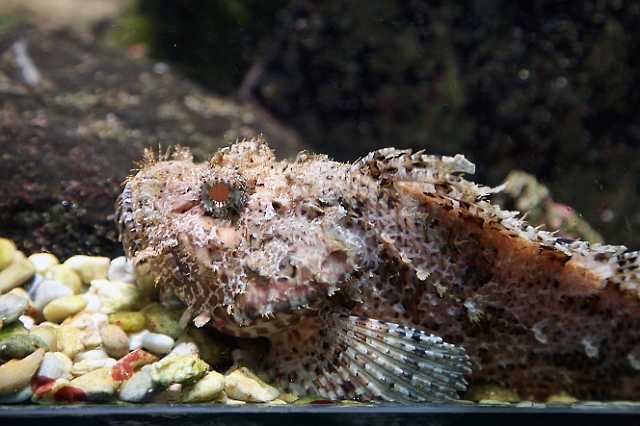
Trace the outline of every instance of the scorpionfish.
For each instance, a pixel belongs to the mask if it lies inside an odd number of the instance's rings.
[[[561,390],[580,398],[637,398],[640,394],[640,288],[638,252],[628,252],[627,248],[569,240],[527,224],[518,213],[500,209],[489,200],[498,189],[481,186],[465,179],[476,167],[462,155],[440,156],[391,148],[376,151],[352,163],[333,162],[326,156],[302,152],[293,160],[278,160],[263,139],[237,142],[214,153],[209,161],[195,164],[189,150],[180,147],[161,157],[148,152],[136,173],[127,179],[117,205],[117,219],[125,251],[138,267],[145,265],[161,288],[171,290],[187,305],[186,318],[200,328],[206,324],[236,337],[268,337],[271,346],[263,361],[263,372],[285,390],[337,399],[383,400],[401,402],[436,401],[457,398],[469,384],[496,383],[516,391],[524,398],[542,399]]]

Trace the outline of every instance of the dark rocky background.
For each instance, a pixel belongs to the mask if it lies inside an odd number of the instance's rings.
[[[120,180],[144,146],[191,144],[201,156],[236,137],[263,132],[284,156],[305,145],[341,160],[350,160],[381,146],[425,148],[432,153],[463,153],[478,165],[477,180],[496,186],[514,169],[526,170],[551,189],[555,201],[573,206],[609,242],[640,248],[640,90],[640,3],[628,0],[546,1],[469,0],[460,2],[396,0],[380,1],[241,0],[208,2],[177,0],[171,2],[108,0],[122,6],[85,26],[81,34],[39,29],[0,31],[0,179],[0,233],[25,240],[25,250],[47,248],[63,255],[76,251],[105,252],[117,250],[108,216]],[[12,49],[13,43],[23,37],[44,78],[37,88],[23,84]],[[0,9],[0,30],[14,20]],[[54,242],[61,232],[70,237],[62,243]],[[301,137],[280,126],[280,121]],[[49,17],[56,13],[36,10]]]

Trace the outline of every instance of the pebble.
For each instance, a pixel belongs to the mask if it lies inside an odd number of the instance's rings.
[[[107,368],[111,369],[117,362],[114,358],[103,358],[101,359],[87,359],[74,363],[71,369],[71,373],[75,376],[81,376],[100,368]]]
[[[65,325],[69,325],[78,328],[81,332],[83,345],[87,348],[92,348],[100,346],[102,343],[102,338],[99,331],[101,327],[107,324],[107,316],[101,313],[89,312],[83,310],[74,316],[66,319],[62,324]]]
[[[109,358],[109,355],[101,348],[97,349],[93,349],[88,351],[81,352],[76,355],[74,359],[77,363],[85,360],[95,360]]]
[[[35,319],[30,316],[26,315],[21,315],[18,319],[18,320],[27,330],[31,330],[35,325],[36,322]]]
[[[131,334],[130,336],[129,350],[132,351],[138,350],[142,348],[142,343],[144,338],[149,332],[149,331],[145,329],[135,333]]]
[[[44,349],[40,348],[25,358],[20,360],[11,360],[4,364],[0,365],[0,395],[6,395],[17,391],[28,385],[31,379],[38,369],[43,359],[45,353]]]
[[[87,304],[86,300],[80,296],[72,295],[68,295],[55,299],[47,304],[43,310],[43,314],[46,320],[49,321],[58,323],[63,321],[67,318],[83,310]]]
[[[29,384],[21,389],[9,394],[0,396],[0,404],[18,404],[26,402],[30,400],[33,395],[32,386]]]
[[[20,316],[24,314],[28,307],[29,299],[22,294],[14,291],[18,289],[14,289],[8,293],[0,296],[0,322],[7,324],[16,321]]]
[[[465,394],[463,399],[466,399],[479,402],[496,401],[501,402],[519,402],[520,400],[519,396],[512,390],[493,384],[479,384],[477,385],[472,385]]]
[[[123,256],[115,258],[111,261],[108,269],[107,276],[108,280],[113,281],[128,283],[132,283],[132,284],[136,282],[134,271],[134,267],[131,261],[130,261]]]
[[[159,359],[154,355],[140,349],[138,349],[128,354],[119,360],[112,368],[112,373],[115,380],[122,381],[127,380],[132,377],[136,368],[156,362]]]
[[[29,256],[28,259],[33,265],[36,272],[41,274],[48,270],[51,267],[60,263],[60,262],[56,256],[50,253],[36,253]]]
[[[152,395],[158,390],[151,376],[150,367],[144,367],[136,373],[128,380],[121,385],[119,393],[119,399],[128,402],[143,402],[151,398]]]
[[[29,332],[29,334],[38,338],[44,344],[43,348],[47,349],[48,351],[55,352],[57,349],[57,342],[56,329],[46,324],[41,324],[33,327]]]
[[[145,316],[146,326],[147,329],[153,332],[167,335],[175,339],[179,337],[182,333],[182,328],[179,323],[181,312],[168,309],[157,303],[153,303],[144,308],[143,312]]]
[[[244,367],[240,367],[225,376],[225,393],[230,398],[247,402],[268,402],[278,398],[280,392],[275,388],[265,383],[252,372],[248,369]]]
[[[82,297],[87,301],[87,305],[84,310],[95,312],[99,312],[101,308],[102,304],[99,297],[97,295],[89,293],[85,293],[80,296]]]
[[[163,334],[148,332],[143,336],[142,341],[142,347],[157,355],[161,355],[169,353],[173,347],[175,342],[174,339],[169,336]]]
[[[63,264],[74,270],[80,277],[84,284],[89,284],[92,280],[104,279],[107,277],[107,273],[110,263],[110,259],[106,257],[93,256],[79,255],[75,255],[66,260]]]
[[[0,272],[0,294],[5,293],[25,283],[35,275],[35,267],[22,255],[19,256],[16,251],[13,262]]]
[[[168,355],[190,355],[188,354],[198,355],[199,351],[197,346],[194,342],[188,341],[184,341],[177,343]]]
[[[50,267],[44,274],[45,278],[53,280],[58,282],[66,286],[72,290],[74,294],[79,294],[82,290],[82,281],[80,277],[73,269],[66,265],[62,264],[58,264]]]
[[[98,368],[71,381],[69,384],[72,388],[77,388],[84,392],[86,401],[95,402],[108,401],[114,397],[116,389],[116,385],[111,374],[111,368]]]
[[[109,315],[109,323],[117,325],[121,327],[125,332],[129,333],[133,333],[141,331],[145,328],[145,316],[142,312],[132,311],[126,311],[124,312],[120,312],[114,313]]]
[[[0,238],[0,271],[4,270],[7,267],[11,264],[14,258],[16,251],[16,247],[13,241],[4,238]]]
[[[175,355],[168,356],[156,362],[151,365],[151,375],[154,382],[163,388],[165,388],[174,383],[186,384],[194,382],[200,379],[208,372],[209,368],[208,364],[194,355]]]
[[[25,283],[24,287],[27,291],[30,300],[35,300],[36,294],[41,284],[45,279],[43,275],[39,274],[35,274],[33,278],[26,284]]]
[[[38,338],[25,333],[17,333],[0,340],[0,359],[23,358],[34,352],[39,348],[46,345],[38,339]]]
[[[126,355],[129,351],[129,338],[125,332],[118,326],[113,324],[109,324],[104,326],[100,329],[100,333],[104,350],[111,356],[115,358],[120,358]]]
[[[578,400],[577,399],[566,392],[562,391],[564,392],[561,392],[550,395],[546,401],[546,403],[551,404],[572,404],[578,402]]]
[[[184,402],[190,403],[211,401],[219,397],[225,386],[225,376],[215,371],[211,371],[195,384],[194,386],[187,390],[182,400]]]
[[[67,379],[71,378],[72,361],[68,356],[60,352],[47,352],[44,356],[43,360],[37,372],[36,376],[45,377],[51,379],[58,379],[62,378]]]
[[[63,353],[72,358],[77,354],[85,350],[85,348],[82,342],[82,333],[78,328],[71,326],[61,326],[56,329],[56,342],[58,350]]]
[[[92,280],[90,291],[98,296],[101,302],[101,306],[100,311],[106,314],[110,314],[115,312],[135,309],[140,302],[140,291],[134,284],[118,282],[113,282],[102,279]]]
[[[73,291],[65,285],[53,280],[45,279],[37,288],[34,300],[34,304],[37,309],[41,311],[44,309],[46,305],[55,299],[66,296],[73,295]]]

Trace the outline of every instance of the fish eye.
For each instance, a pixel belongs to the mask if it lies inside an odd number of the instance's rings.
[[[214,217],[221,218],[228,218],[238,214],[246,202],[247,197],[246,190],[246,185],[243,179],[236,173],[218,173],[206,179],[201,188],[201,199],[206,212]]]

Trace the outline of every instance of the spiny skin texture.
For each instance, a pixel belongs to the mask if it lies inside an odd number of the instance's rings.
[[[381,323],[385,321],[424,330],[464,349],[473,361],[470,381],[496,383],[517,390],[522,397],[542,399],[555,392],[566,391],[580,398],[640,399],[640,282],[637,275],[637,253],[625,253],[625,248],[564,240],[529,226],[513,212],[502,211],[487,201],[493,191],[462,179],[461,174],[474,172],[474,166],[463,157],[438,157],[389,148],[372,153],[352,164],[333,162],[324,156],[300,153],[295,161],[277,161],[263,140],[239,142],[214,154],[209,164],[193,164],[188,151],[180,150],[158,160],[149,156],[138,173],[127,181],[118,205],[121,236],[126,252],[138,264],[149,263],[159,285],[169,287],[185,301],[197,326],[210,323],[221,331],[239,336],[268,336],[272,343],[266,369],[284,386],[299,391],[314,391],[330,397],[380,396],[369,382],[379,383],[365,374],[355,380],[348,371],[366,369],[369,360],[382,356],[389,347],[371,348],[396,332],[445,352],[444,368],[463,375],[460,353],[416,331]],[[397,367],[412,383],[416,380],[405,367]],[[216,206],[211,200],[224,199],[229,193],[228,203]],[[446,371],[433,382],[449,380]],[[229,184],[223,191],[217,186],[221,181]]]

